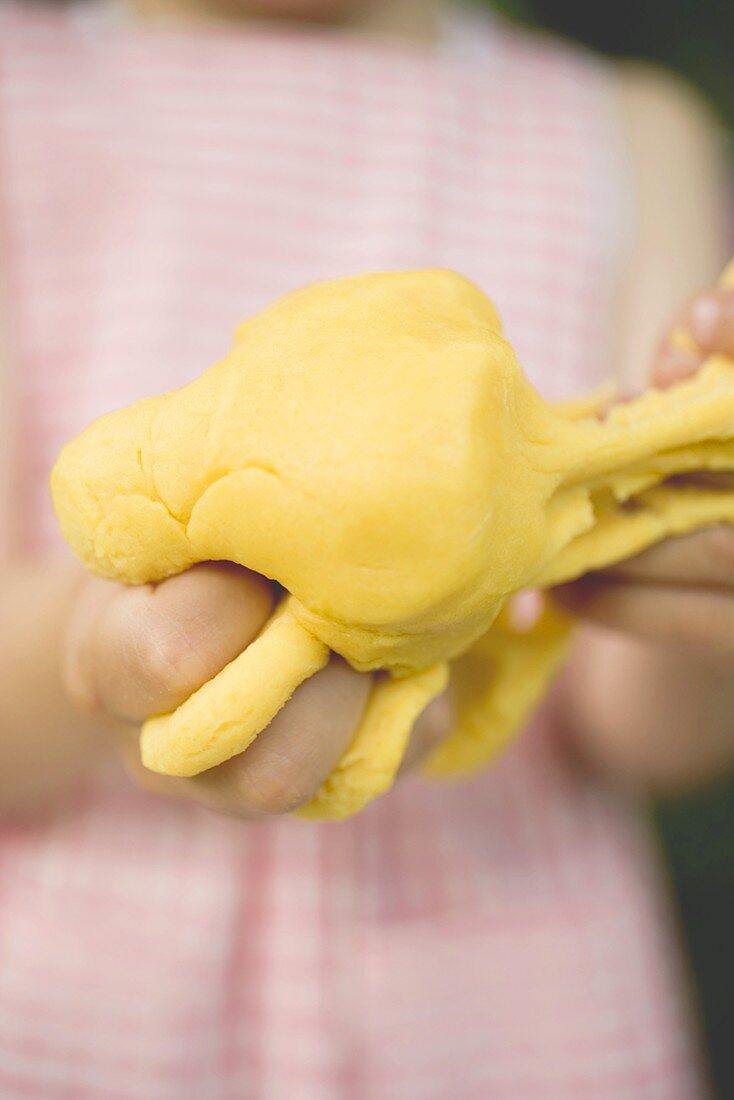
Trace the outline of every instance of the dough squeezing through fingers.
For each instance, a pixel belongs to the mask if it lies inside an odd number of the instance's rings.
[[[524,376],[492,305],[477,287],[450,271],[422,271],[359,276],[314,285],[287,296],[239,327],[230,354],[185,388],[102,417],[63,449],[51,476],[54,503],[64,536],[91,571],[127,583],[157,582],[203,560],[232,560],[279,583],[287,594],[255,642],[175,711],[146,721],[140,738],[143,761],[150,769],[172,775],[195,775],[245,750],[297,688],[336,652],[358,670],[380,670],[360,726],[345,756],[304,813],[311,817],[345,817],[391,786],[414,722],[423,708],[450,683],[457,711],[455,732],[432,756],[427,769],[434,775],[460,775],[485,764],[521,725],[544,691],[565,650],[571,622],[551,608],[529,632],[515,631],[505,605],[516,592],[529,587],[545,588],[622,560],[665,537],[734,518],[734,493],[684,482],[677,474],[734,470],[734,361],[713,356],[694,378],[603,412],[602,396],[554,406],[543,400]]]

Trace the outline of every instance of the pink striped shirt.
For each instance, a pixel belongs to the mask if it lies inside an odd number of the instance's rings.
[[[579,771],[561,754],[551,715],[542,711],[517,744],[488,773],[457,787],[410,779],[353,821],[319,826],[287,819],[248,827],[141,793],[118,773],[101,775],[50,823],[5,828],[0,837],[0,1096],[93,1100],[701,1100],[703,1089],[669,907],[647,831],[637,811]],[[30,502],[25,536],[35,548],[60,549],[45,483],[60,444],[100,412],[187,381],[222,353],[235,322],[288,289],[318,278],[371,269],[448,265],[475,279],[496,299],[524,365],[545,394],[568,394],[602,377],[611,297],[624,243],[624,176],[616,141],[610,77],[603,64],[551,41],[533,39],[458,9],[439,48],[429,51],[350,38],[338,32],[163,30],[116,23],[79,7],[48,9],[0,5],[0,209],[22,392],[21,466]]]

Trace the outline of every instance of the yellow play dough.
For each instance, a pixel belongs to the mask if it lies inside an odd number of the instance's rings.
[[[602,420],[603,395],[552,408],[524,377],[490,302],[472,283],[441,270],[368,275],[318,284],[292,293],[240,327],[230,354],[187,387],[103,417],[64,448],[52,474],[53,500],[64,535],[85,564],[98,574],[131,584],[161,580],[205,559],[229,559],[279,582],[287,594],[256,642],[172,713],[144,723],[140,749],[147,768],[170,775],[192,776],[244,751],[296,689],[336,652],[359,670],[381,670],[354,742],[304,814],[314,817],[346,817],[390,786],[415,718],[451,678],[458,715],[454,734],[429,762],[433,774],[462,774],[484,764],[521,724],[543,692],[564,651],[570,622],[549,608],[532,631],[515,631],[503,605],[518,589],[549,586],[621,560],[667,535],[734,518],[734,493],[665,479],[693,470],[734,470],[734,363],[713,357],[694,379],[616,407]]]

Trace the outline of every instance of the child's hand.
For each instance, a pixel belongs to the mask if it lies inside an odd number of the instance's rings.
[[[665,541],[632,560],[559,589],[559,600],[576,614],[591,621],[645,639],[685,645],[704,655],[727,659],[734,656],[734,527],[720,526],[688,536]],[[734,356],[734,290],[711,289],[691,301],[661,342],[653,367],[652,380],[662,388],[695,372],[709,353],[722,353]],[[692,334],[702,353],[697,356],[674,349],[670,340],[673,330],[681,326]],[[716,475],[718,484],[732,481],[732,475]]]
[[[188,796],[216,810],[245,818],[287,813],[308,801],[331,771],[352,739],[370,691],[371,676],[357,673],[337,659],[304,684],[244,754],[189,780],[157,776],[141,767],[138,748],[138,725],[147,717],[173,709],[238,655],[256,636],[271,613],[274,600],[272,589],[262,578],[227,563],[205,563],[155,586],[125,589],[113,583],[90,578],[85,580],[68,627],[64,655],[64,674],[68,692],[79,708],[108,718],[129,769],[144,787],[179,796]],[[417,723],[406,758],[407,767],[419,761],[450,731],[447,701],[438,699]]]

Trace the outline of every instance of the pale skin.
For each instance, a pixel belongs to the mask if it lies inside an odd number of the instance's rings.
[[[246,754],[194,779],[176,780],[150,775],[139,764],[136,733],[143,718],[175,707],[251,642],[272,610],[273,593],[265,581],[235,566],[207,563],[159,585],[130,590],[86,576],[76,565],[21,561],[14,544],[10,434],[14,399],[8,354],[1,375],[5,481],[0,484],[0,561],[0,809],[8,812],[41,805],[115,745],[138,782],[161,793],[192,799],[217,811],[248,819],[286,813],[309,800],[350,742],[367,697],[371,680],[336,659],[297,693]],[[566,589],[557,596],[585,621],[576,649],[553,697],[573,753],[615,781],[663,793],[696,786],[734,765],[734,531],[719,529],[664,543],[625,565]],[[619,108],[639,215],[626,282],[620,289],[613,366],[625,390],[640,388],[650,377],[659,386],[697,369],[699,358],[681,359],[659,335],[661,321],[679,302],[712,283],[723,261],[723,199],[716,136],[709,115],[693,96],[667,77],[638,68],[619,73]],[[345,23],[354,29],[426,42],[435,32],[439,4],[420,0],[262,0],[254,5],[235,0],[135,0],[138,12],[147,19],[237,19],[277,17]],[[704,290],[685,307],[685,320],[703,351],[734,352],[734,294]],[[414,730],[403,771],[412,770],[449,730],[450,702],[445,698],[432,705]]]

